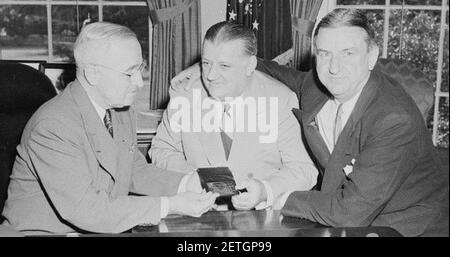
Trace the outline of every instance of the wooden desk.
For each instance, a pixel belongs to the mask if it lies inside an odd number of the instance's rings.
[[[378,237],[397,237],[401,236],[396,230],[386,227],[367,227],[335,228],[327,227],[307,220],[281,216],[280,211],[264,210],[257,211],[229,211],[223,212],[211,211],[198,218],[190,217],[170,216],[162,220],[160,224],[156,226],[138,226],[132,229],[130,236],[171,237],[277,237]]]

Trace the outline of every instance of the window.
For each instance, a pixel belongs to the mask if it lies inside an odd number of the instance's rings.
[[[141,44],[144,58],[148,62],[150,57],[149,48],[149,36],[151,32],[151,25],[148,18],[148,9],[145,0],[137,0],[133,1],[127,0],[0,0],[0,59],[15,60],[41,60],[49,62],[56,62],[73,63],[73,44],[84,22],[93,21],[107,21],[127,26],[136,33]],[[149,74],[147,70],[144,74],[144,87],[136,100],[136,108],[141,109],[148,109],[149,85]]]
[[[382,57],[386,57],[404,59],[412,63],[423,71],[434,84],[435,88],[435,104],[427,124],[432,132],[435,146],[449,148],[449,67],[448,0],[374,0],[370,1],[364,0],[337,0],[336,7],[365,9],[375,29],[381,51]]]

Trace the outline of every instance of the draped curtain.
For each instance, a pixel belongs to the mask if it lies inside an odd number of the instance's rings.
[[[151,69],[150,80],[150,93],[149,106],[151,110],[166,108],[169,98],[169,90],[171,78],[181,71],[199,60],[201,48],[201,43],[200,4],[200,0],[147,0],[147,4],[149,8],[149,16],[153,25]]]
[[[294,56],[293,65],[294,68],[305,71],[312,68],[311,40],[314,27],[317,16],[323,0],[290,0],[290,4],[292,21],[292,32]]]
[[[256,33],[258,44],[258,57],[267,59],[271,59],[291,48],[292,44],[291,22],[290,15],[289,2],[284,0],[283,1],[275,0],[227,0],[227,21],[235,21],[252,29]]]

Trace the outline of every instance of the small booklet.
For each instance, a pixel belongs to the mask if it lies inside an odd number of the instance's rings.
[[[208,192],[220,193],[220,197],[230,197],[234,195],[238,194],[242,191],[235,189],[236,184],[233,175],[228,167],[212,167],[210,168],[198,168],[197,171],[199,175],[201,184],[204,189]]]

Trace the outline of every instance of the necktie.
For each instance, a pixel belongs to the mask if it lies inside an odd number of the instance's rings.
[[[224,130],[224,129],[226,126],[226,125],[230,120],[231,116],[229,112],[230,108],[230,105],[225,103],[224,106],[224,111],[222,115],[222,122],[221,137],[225,153],[226,159],[228,160],[232,144],[232,139]]]
[[[338,107],[337,109],[335,121],[333,134],[334,140],[334,144],[336,144],[340,134],[342,131],[342,122],[341,118],[342,114],[342,102]]]
[[[111,116],[111,109],[107,109],[105,115],[104,119],[103,119],[105,126],[106,127],[108,131],[112,138],[113,136],[113,128]]]

